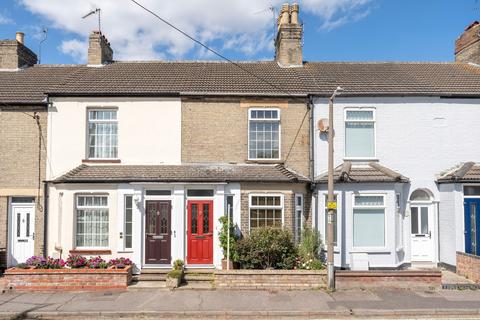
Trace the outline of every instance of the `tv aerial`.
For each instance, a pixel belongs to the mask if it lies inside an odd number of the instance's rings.
[[[82,17],[82,19],[85,19],[90,16],[96,14],[98,14],[98,29],[101,33],[101,10],[100,8],[96,8],[94,9]]]

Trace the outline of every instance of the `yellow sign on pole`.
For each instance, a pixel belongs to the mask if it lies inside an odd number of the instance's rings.
[[[337,204],[334,200],[333,202],[328,202],[327,204],[327,208],[329,209],[336,210],[337,208]]]

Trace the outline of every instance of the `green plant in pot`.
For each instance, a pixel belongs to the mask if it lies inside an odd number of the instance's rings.
[[[237,227],[232,220],[228,221],[228,216],[225,215],[219,218],[219,222],[221,223],[221,228],[219,234],[220,245],[223,251],[222,269],[227,269],[227,264],[229,264],[229,269],[233,269],[235,264],[238,260],[237,244],[239,237],[236,231]]]
[[[166,286],[171,289],[173,289],[179,287],[182,281],[184,272],[184,261],[180,259],[178,259],[174,261],[172,269],[167,275],[166,282]]]

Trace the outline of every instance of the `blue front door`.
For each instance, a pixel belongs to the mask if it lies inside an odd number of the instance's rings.
[[[480,255],[480,199],[476,198],[471,198],[473,199],[466,198],[464,202],[464,210],[465,214],[464,218],[465,232],[465,252],[476,255]]]

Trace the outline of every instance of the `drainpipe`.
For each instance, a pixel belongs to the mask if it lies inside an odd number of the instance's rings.
[[[47,250],[48,240],[47,236],[48,234],[47,230],[48,226],[48,197],[49,199],[48,186],[49,186],[48,182],[44,181],[44,202],[43,206],[44,220],[43,241],[44,239],[43,255],[46,259],[47,255]]]
[[[312,96],[309,96],[308,100],[309,99],[307,107],[310,112],[310,148],[309,155],[310,177],[310,190],[312,194],[311,208],[310,209],[312,213],[312,227],[315,226],[318,231],[318,213],[317,194],[315,180],[314,182],[315,176],[315,147],[314,112],[314,104]]]

